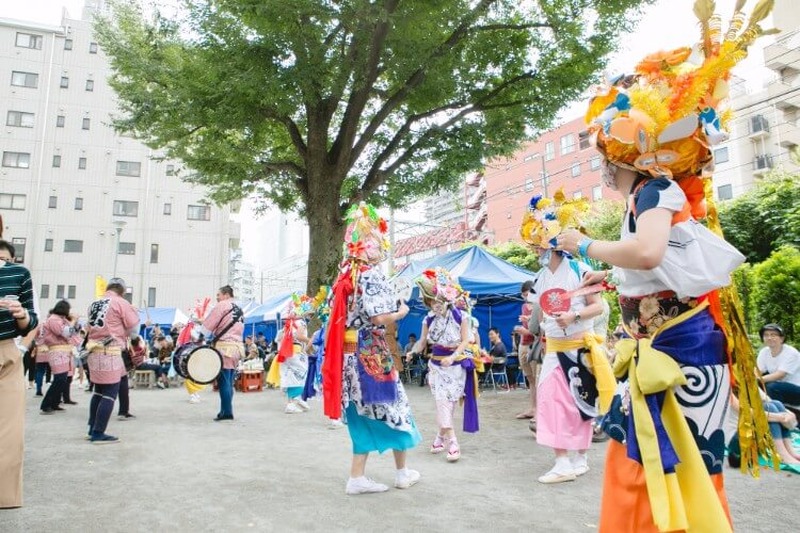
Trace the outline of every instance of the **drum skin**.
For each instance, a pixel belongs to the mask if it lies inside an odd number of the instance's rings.
[[[204,385],[209,384],[216,380],[222,369],[222,356],[217,350],[210,346],[191,343],[187,343],[177,349],[173,357],[173,364],[176,371],[180,376],[189,379],[198,384]]]

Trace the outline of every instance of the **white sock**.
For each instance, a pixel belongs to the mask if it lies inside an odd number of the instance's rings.
[[[565,474],[571,472],[573,469],[572,465],[568,456],[560,456],[556,458],[555,465],[553,470],[559,473]]]
[[[407,474],[407,467],[403,467],[405,468],[397,469],[397,474]]]
[[[587,457],[586,453],[578,453],[573,457],[572,461],[572,465],[576,467],[586,466],[588,463]]]

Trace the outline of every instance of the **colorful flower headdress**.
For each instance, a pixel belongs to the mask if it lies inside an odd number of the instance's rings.
[[[348,225],[345,233],[344,252],[344,257],[371,263],[381,262],[389,248],[389,242],[384,236],[389,228],[386,221],[379,215],[374,207],[362,201],[359,205],[351,207],[344,218]]]
[[[547,249],[556,247],[556,237],[564,230],[569,228],[582,229],[582,218],[590,209],[588,201],[584,198],[579,198],[567,200],[562,189],[558,189],[552,200],[538,195],[531,198],[520,228],[520,234],[523,241],[532,246]]]
[[[458,283],[444,267],[437,267],[433,269],[427,269],[413,281],[419,287],[422,297],[450,304],[454,304],[466,294]]]
[[[747,48],[760,36],[777,32],[763,29],[759,24],[771,11],[775,0],[760,0],[746,24],[742,9],[746,0],[738,0],[727,31],[723,34],[720,16],[714,13],[714,0],[697,0],[693,8],[701,26],[701,41],[698,45],[648,55],[636,67],[634,75],[615,78],[599,88],[596,95],[591,101],[585,118],[590,130],[597,133],[597,147],[612,163],[656,176],[665,175],[676,179],[708,175],[713,168],[711,146],[727,139],[726,125],[731,115],[724,105],[729,93],[727,82],[731,69],[747,55]]]
[[[314,304],[314,300],[306,295],[295,291],[291,296],[291,300],[286,304],[285,313],[288,318],[302,318],[314,314],[316,310]]]
[[[331,302],[332,296],[331,287],[323,284],[313,299],[312,304],[320,321],[323,323],[327,322],[331,311]]]

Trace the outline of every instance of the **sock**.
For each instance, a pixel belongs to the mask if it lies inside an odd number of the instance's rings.
[[[560,456],[556,458],[555,465],[553,470],[559,473],[564,474],[571,472],[573,470],[572,465],[568,456]]]
[[[586,453],[577,453],[571,460],[572,466],[576,467],[582,467],[588,465],[587,457]]]

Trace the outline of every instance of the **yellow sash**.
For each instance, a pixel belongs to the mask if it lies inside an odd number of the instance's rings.
[[[478,352],[473,355],[467,355],[462,353],[455,357],[454,363],[458,363],[466,359],[472,359],[475,365],[473,372],[474,397],[478,399],[480,395],[479,393],[478,364],[483,372],[483,362],[479,358]],[[431,355],[431,360],[440,362],[444,359],[452,356],[435,356]],[[463,405],[463,396],[459,401]]]
[[[546,350],[550,352],[576,350],[584,347],[589,349],[589,355],[590,369],[596,380],[599,400],[599,412],[603,414],[608,412],[616,389],[616,380],[609,361],[602,347],[603,337],[587,332],[583,339],[577,339],[573,340],[547,337],[546,342]]]
[[[708,302],[704,302],[697,307],[674,318],[662,325],[650,338],[634,339],[623,339],[616,343],[617,354],[613,369],[616,377],[629,377],[631,406],[654,523],[660,531],[688,530],[703,532],[730,532],[732,529],[685,418],[672,389],[686,383],[686,378],[677,362],[670,356],[652,347],[653,341],[663,332],[693,317],[708,306]],[[661,414],[664,427],[680,461],[675,468],[675,473],[664,474],[654,423],[645,399],[645,395],[664,391],[665,395]]]
[[[266,383],[277,388],[281,387],[280,386],[280,363],[276,355],[273,359],[266,377]],[[294,344],[293,347],[293,353],[296,354],[301,353],[302,346]]]

